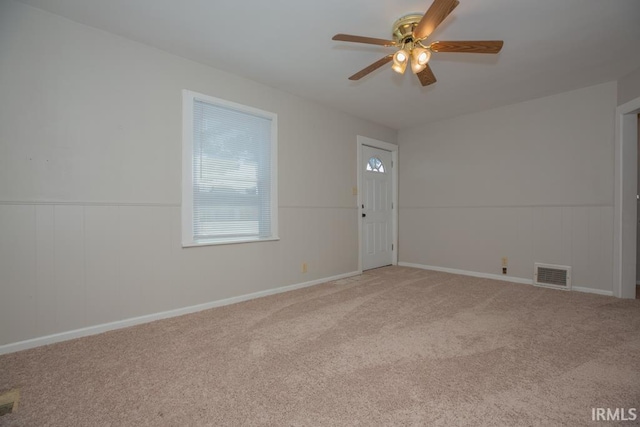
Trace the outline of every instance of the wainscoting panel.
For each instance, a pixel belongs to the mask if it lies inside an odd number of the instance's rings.
[[[35,206],[0,206],[0,271],[2,272],[0,290],[0,333],[5,340],[14,340],[19,339],[26,334],[32,335],[36,333],[35,290],[35,283],[36,273],[34,260],[35,248]]]
[[[0,203],[0,267],[2,283],[0,301],[0,345],[16,342],[198,305],[357,271],[357,209],[343,207],[283,207],[279,209],[280,241],[187,248],[181,248],[180,223],[180,207],[176,205],[152,205],[13,203]],[[308,264],[308,273],[301,273],[302,262]]]
[[[84,208],[85,238],[85,272],[86,294],[86,310],[96,322],[103,323],[111,322],[119,319],[122,314],[120,305],[121,291],[119,276],[120,269],[119,254],[119,208],[114,206],[88,206]]]
[[[56,296],[53,302],[56,308],[57,329],[66,330],[87,326],[86,315],[85,259],[84,218],[84,206],[55,206],[54,213],[54,271]]]
[[[490,207],[426,207],[400,208],[400,236],[399,261],[405,263],[433,266],[489,274],[502,274],[501,257],[508,257],[508,276],[532,280],[534,262],[567,265],[573,266],[573,286],[608,292],[612,292],[613,210],[612,206],[574,206]]]
[[[36,243],[34,260],[35,259],[36,278],[34,298],[36,325],[35,336],[49,335],[59,330],[57,323],[56,291],[55,256],[55,205],[35,205],[29,207],[34,209],[36,218],[35,227],[35,237]],[[9,206],[0,206],[1,211]],[[16,284],[7,284],[12,287]]]

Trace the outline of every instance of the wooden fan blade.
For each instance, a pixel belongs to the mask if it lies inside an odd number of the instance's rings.
[[[497,54],[502,49],[504,41],[498,40],[493,40],[491,41],[438,41],[431,44],[429,49],[435,52],[455,52],[474,53]]]
[[[390,40],[359,36],[354,35],[342,34],[336,34],[332,39],[332,40],[352,42],[370,44],[385,46],[394,46],[396,41]]]
[[[413,33],[414,37],[414,40],[420,40],[428,37],[447,16],[458,6],[459,2],[458,0],[435,0],[425,14],[416,27]]]
[[[432,70],[428,64],[427,64],[425,69],[418,73],[417,72],[417,77],[418,77],[422,86],[427,86],[436,82],[436,78]]]
[[[455,1],[451,8],[447,14],[446,16],[447,16],[460,4],[459,0],[455,0]]]
[[[384,57],[349,77],[349,80],[358,80],[393,60],[393,54]]]

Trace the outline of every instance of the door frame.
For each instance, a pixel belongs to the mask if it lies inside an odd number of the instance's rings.
[[[636,199],[637,191],[638,157],[638,113],[640,113],[640,96],[616,108],[615,135],[614,235],[614,241],[613,292],[616,297],[625,298],[635,298],[636,270],[636,257],[637,203]]]
[[[358,234],[358,272],[362,274],[362,259],[363,255],[362,238],[362,199],[361,195],[362,189],[361,174],[362,160],[362,146],[367,146],[380,149],[391,152],[393,164],[391,170],[391,180],[392,200],[393,206],[391,214],[392,218],[392,265],[397,265],[398,261],[398,145],[373,139],[365,136],[357,135],[357,190]]]

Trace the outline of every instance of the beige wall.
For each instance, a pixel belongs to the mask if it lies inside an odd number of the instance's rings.
[[[623,77],[618,80],[618,86],[617,95],[618,101],[617,105],[622,105],[630,101],[640,97],[640,68]]]
[[[486,274],[501,274],[501,256],[509,259],[508,276],[531,280],[535,261],[573,266],[573,286],[606,292],[612,292],[614,137],[614,118],[616,103],[616,83],[612,82],[426,125],[399,132],[400,209],[399,258],[401,262],[457,269]]]
[[[342,274],[357,270],[357,212],[352,187],[356,186],[356,138],[357,134],[396,143],[396,131],[323,107],[291,95],[8,0],[0,5],[0,289],[0,345],[42,336]],[[181,130],[181,89],[188,89],[277,113],[279,128],[279,205],[280,241],[185,249],[180,247]],[[300,274],[300,263],[308,262],[309,273]]]

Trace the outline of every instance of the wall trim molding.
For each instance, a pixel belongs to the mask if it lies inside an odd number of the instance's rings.
[[[263,297],[321,284],[359,275],[360,272],[354,271],[333,276],[256,292],[201,304],[160,312],[142,316],[106,323],[21,341],[0,346],[0,355],[24,350],[93,335],[137,325],[198,312],[209,309],[233,304]]]
[[[60,206],[95,206],[118,207],[127,207],[131,206],[138,207],[180,207],[181,203],[140,202],[127,202],[107,201],[103,202],[95,201],[37,201],[15,200],[0,200],[0,205],[41,205],[45,206],[49,205]]]
[[[400,206],[400,209],[419,209],[423,210],[428,209],[484,209],[507,208],[582,208],[591,208],[595,207],[606,208],[612,208],[614,204],[513,204],[509,205],[443,205],[421,206]]]
[[[521,284],[533,284],[532,279],[526,279],[510,276],[501,275],[463,270],[451,268],[434,266],[419,264],[415,263],[399,262],[399,266],[411,267],[420,269],[437,271],[474,277],[485,278]]]
[[[615,133],[614,150],[615,160],[614,193],[614,240],[613,263],[613,287],[615,296],[623,298],[636,298],[634,284],[636,272],[636,253],[637,205],[636,201],[638,165],[636,160],[638,155],[637,115],[640,111],[640,96],[630,101],[617,107],[615,113]]]
[[[414,263],[400,262],[397,265],[407,267],[451,273],[474,277],[484,278],[498,280],[513,283],[533,285],[533,280],[510,276],[470,271],[451,268],[432,266]],[[613,296],[613,292],[602,290],[583,287],[579,287],[573,286],[571,290],[586,293],[590,293],[607,296]]]
[[[54,201],[56,200],[42,201],[14,200],[0,200],[0,205],[17,206],[15,205],[38,206],[82,206],[121,207],[163,207],[180,208],[182,203],[141,202],[95,201]],[[358,206],[330,206],[310,205],[306,206],[300,205],[279,205],[278,208],[287,209],[339,209],[356,210]]]
[[[590,288],[574,286],[572,286],[572,290],[585,293],[589,293],[594,294],[606,296],[614,296],[612,291],[608,291]]]

